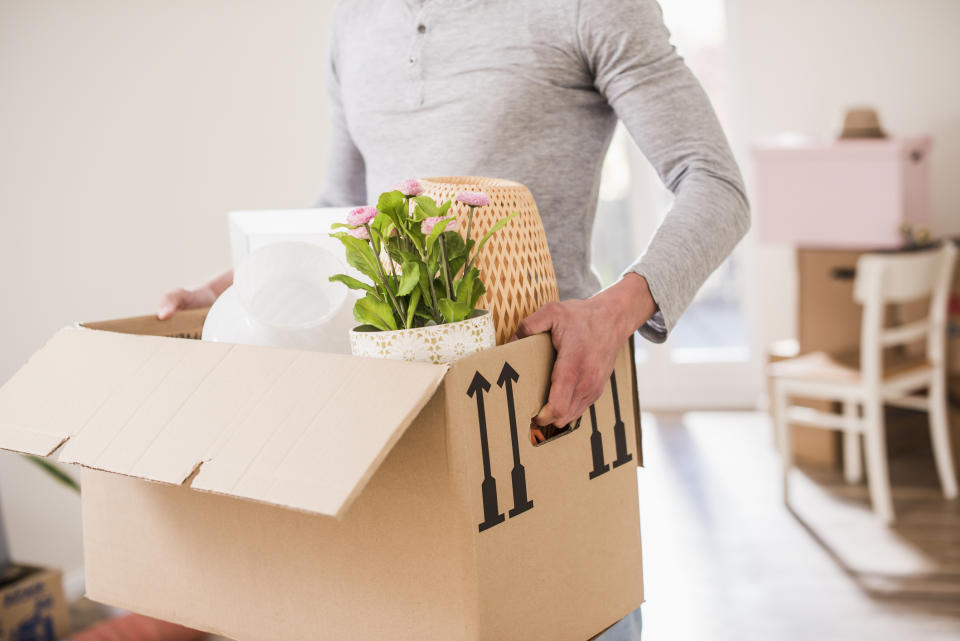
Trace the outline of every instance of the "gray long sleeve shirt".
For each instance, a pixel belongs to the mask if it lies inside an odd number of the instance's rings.
[[[484,175],[520,181],[531,190],[543,219],[562,298],[591,296],[601,285],[590,267],[590,244],[603,159],[619,118],[676,198],[644,254],[629,269],[645,277],[660,311],[640,330],[648,339],[661,343],[708,276],[731,251],[750,225],[742,178],[707,96],[669,41],[658,4],[653,0],[342,0],[334,13],[330,40],[328,75],[332,129],[319,206],[365,204],[403,178],[442,175]]]

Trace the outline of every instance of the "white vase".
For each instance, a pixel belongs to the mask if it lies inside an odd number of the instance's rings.
[[[333,353],[349,353],[347,330],[356,324],[351,311],[357,296],[338,283],[330,283],[329,275],[346,271],[342,261],[325,249],[308,243],[288,242],[267,245],[252,252],[236,271],[234,284],[221,295],[207,315],[202,334],[204,340],[311,350]]]
[[[351,352],[355,356],[434,363],[447,363],[497,345],[492,315],[486,310],[479,310],[476,315],[462,321],[417,328],[388,331],[354,328],[350,333]]]

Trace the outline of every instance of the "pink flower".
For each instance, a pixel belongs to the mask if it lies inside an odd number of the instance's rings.
[[[393,189],[400,192],[407,197],[412,197],[420,195],[424,190],[418,180],[414,179],[406,179],[394,185]]]
[[[479,207],[487,206],[491,203],[489,199],[483,192],[474,192],[466,191],[461,193],[457,196],[456,200],[462,203],[470,206]]]
[[[375,218],[378,212],[375,206],[364,206],[352,210],[347,216],[347,220],[348,224],[357,226],[367,224]]]
[[[368,231],[366,227],[361,226],[355,228],[349,229],[347,233],[356,238],[363,240],[369,240],[370,236]]]
[[[434,228],[437,224],[446,219],[442,217],[432,217],[424,219],[421,225],[421,229],[424,234],[428,234],[432,232]],[[449,221],[443,231],[453,231],[457,230],[458,226],[456,219],[454,219]]]

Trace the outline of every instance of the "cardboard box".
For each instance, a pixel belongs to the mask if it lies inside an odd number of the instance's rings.
[[[62,329],[0,391],[0,447],[44,456],[59,448],[61,461],[84,465],[82,498],[87,591],[92,599],[245,641],[348,639],[584,641],[638,607],[643,600],[637,480],[639,429],[631,352],[625,345],[605,393],[579,427],[534,448],[528,437],[529,422],[545,402],[554,355],[549,336],[541,335],[485,351],[449,365],[411,363],[119,333],[172,333],[152,318],[110,323],[110,331],[75,328]],[[172,334],[193,333],[180,325]]]
[[[0,641],[57,641],[69,633],[69,615],[62,587],[62,577],[59,571],[20,565],[11,565],[0,576]]]

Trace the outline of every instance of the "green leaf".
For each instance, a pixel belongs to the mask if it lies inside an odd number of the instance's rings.
[[[419,254],[423,254],[424,250],[424,237],[418,226],[414,226],[414,227],[410,229],[407,235],[413,243],[416,248]]]
[[[463,239],[456,231],[445,231],[443,235],[446,243],[447,256],[451,277],[457,277],[466,260],[466,247]]]
[[[381,236],[388,245],[396,242],[396,239],[391,237],[396,227],[390,219],[384,216],[383,221],[378,227],[378,231],[380,232]]]
[[[463,238],[458,232],[445,230],[443,236],[445,241],[448,259],[456,258],[464,254],[465,246]]]
[[[420,195],[413,199],[416,204],[415,212],[418,207],[424,215],[423,218],[440,216],[439,210],[434,200],[428,196]]]
[[[471,268],[464,276],[455,282],[455,294],[456,300],[469,304],[472,298],[472,293],[478,277],[478,270]]]
[[[342,239],[346,247],[345,256],[347,263],[378,284],[382,284],[380,278],[378,271],[375,266],[371,261],[373,256],[372,250],[366,242],[347,236],[348,240]]]
[[[376,289],[372,286],[347,275],[343,274],[336,274],[328,278],[330,282],[340,282],[346,285],[348,288],[356,290],[363,290],[372,294],[376,294]]]
[[[345,257],[348,264],[356,269],[376,282],[379,282],[379,277],[376,271],[375,266],[371,264],[369,259],[373,257],[372,250],[367,242],[356,238],[344,232],[331,233],[330,236],[338,239],[345,247]]]
[[[408,261],[402,264],[401,269],[402,273],[400,277],[399,287],[396,294],[403,296],[410,294],[419,283],[420,266],[418,262]]]
[[[453,301],[447,298],[441,298],[438,302],[439,309],[444,318],[445,322],[450,323],[457,322],[465,319],[468,314],[472,311],[467,304],[460,301]]]
[[[380,281],[379,274],[372,270],[367,260],[358,252],[352,248],[347,248],[345,254],[348,265],[353,267],[378,284]]]
[[[446,215],[450,208],[453,200],[448,200],[440,206],[438,210],[437,216],[442,217]]]
[[[497,221],[483,237],[477,246],[474,261],[482,249],[483,245],[489,240],[492,235],[501,229],[513,218],[517,216],[519,212],[514,212],[509,215]]]
[[[385,285],[389,290],[390,294],[391,292],[395,297],[398,293],[398,279],[387,273]]]
[[[380,195],[377,205],[377,209],[388,216],[392,219],[403,211],[404,203],[404,196],[399,190],[393,190],[395,191],[385,192]]]
[[[417,288],[412,291],[407,303],[407,314],[405,326],[408,329],[413,327],[414,318],[421,299],[421,294],[420,289]]]
[[[378,211],[378,213],[370,223],[371,228],[377,229],[379,231],[384,235],[385,228],[392,224],[392,221],[387,214]]]
[[[455,219],[451,217],[440,221],[435,225],[426,239],[426,248],[429,253],[437,239],[443,232],[446,226]]]
[[[420,262],[419,256],[413,252],[407,251],[397,246],[389,245],[388,250],[393,260],[401,264],[408,262]]]
[[[79,484],[72,478],[52,463],[44,459],[35,456],[25,455],[26,459],[40,468],[48,474],[55,480],[78,493],[81,491]]]
[[[478,274],[477,279],[473,287],[470,300],[464,302],[468,304],[471,310],[471,314],[475,310],[479,299],[486,291],[485,286],[479,276],[479,271]]]
[[[347,223],[343,223],[337,222],[339,223],[334,223],[331,225],[331,229],[346,228],[351,228],[354,226]]]
[[[357,321],[372,325],[382,330],[396,330],[397,326],[392,307],[388,304],[368,294],[367,296],[358,300],[354,307],[354,316]]]

